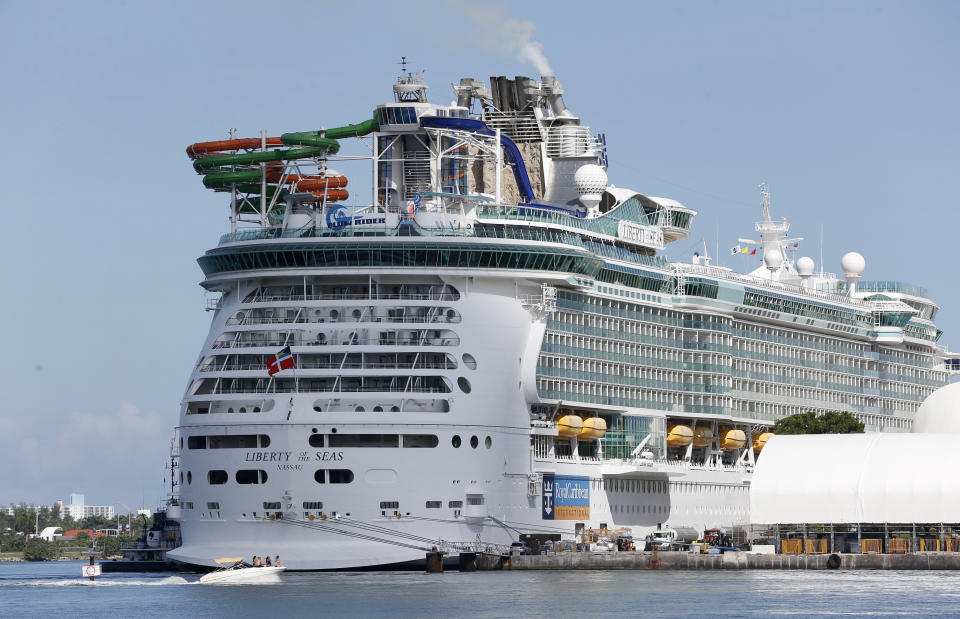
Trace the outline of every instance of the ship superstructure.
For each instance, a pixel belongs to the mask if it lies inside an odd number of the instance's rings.
[[[859,281],[865,265],[858,253],[845,256],[843,278],[819,272],[809,258],[794,259],[786,222],[773,222],[765,188],[759,241],[740,240],[762,254],[763,266],[745,275],[698,257],[690,264],[670,262],[661,253],[666,244],[688,237],[695,211],[672,199],[654,197],[608,184],[606,143],[565,106],[562,87],[553,76],[459,80],[455,105],[434,105],[420,76],[405,71],[393,86],[394,101],[377,106],[370,121],[328,129],[194,144],[187,150],[205,184],[229,198],[232,230],[200,258],[204,288],[214,296],[212,325],[184,397],[178,431],[182,546],[168,555],[186,563],[211,566],[215,556],[280,554],[291,569],[337,569],[410,563],[434,545],[453,553],[467,548],[508,546],[521,533],[571,533],[580,528],[630,527],[638,537],[664,526],[699,530],[746,525],[750,472],[775,420],[797,412],[849,411],[875,431],[907,430],[920,400],[947,381],[957,361],[937,344],[936,306],[922,288],[895,282]],[[349,207],[348,179],[331,167],[348,138],[370,149],[372,203]],[[293,366],[276,372],[278,351],[289,348]]]

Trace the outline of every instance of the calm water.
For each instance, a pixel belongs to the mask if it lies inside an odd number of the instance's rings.
[[[198,575],[140,574],[106,574],[94,583],[78,578],[81,562],[0,564],[0,616],[139,616],[182,617],[207,616],[255,619],[313,615],[331,617],[545,617],[700,617],[714,615],[745,617],[829,615],[862,616],[960,616],[960,572],[800,571],[711,571],[505,572],[425,574],[421,573],[283,573],[281,583],[269,585],[208,586],[197,584]]]

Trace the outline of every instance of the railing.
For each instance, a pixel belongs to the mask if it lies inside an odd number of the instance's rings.
[[[362,315],[358,318],[351,316],[342,316],[336,319],[300,316],[296,318],[276,317],[255,317],[245,316],[242,320],[232,317],[225,323],[229,326],[237,326],[271,324],[338,324],[389,323],[426,324],[456,324],[462,321],[461,316],[449,317],[444,315],[428,316],[403,316],[399,317]]]
[[[453,362],[441,363],[418,362],[402,363],[342,363],[337,362],[325,363],[318,363],[302,362],[297,366],[297,370],[324,369],[427,369],[450,370],[456,369],[457,365]],[[209,365],[201,367],[200,372],[243,371],[259,371],[268,369],[266,364],[229,364],[224,366],[216,365]]]
[[[373,292],[375,293],[315,294],[310,295],[282,294],[257,294],[244,299],[242,303],[250,303],[292,301],[362,300],[366,301],[375,300],[394,300],[435,301],[460,301],[459,293],[442,292],[430,293],[386,294]]]
[[[460,344],[459,336],[447,336],[439,338],[415,336],[411,337],[377,338],[370,338],[350,337],[346,334],[343,339],[338,338],[332,341],[319,342],[315,341],[306,341],[301,338],[294,338],[284,341],[215,341],[211,347],[213,349],[240,348],[269,348],[287,346],[302,346],[306,347],[321,346],[327,346],[331,347],[372,345],[383,346],[456,346]]]
[[[855,306],[859,309],[867,310],[871,307],[870,303],[862,300],[841,295],[798,286],[730,271],[716,267],[703,265],[696,265],[677,263],[676,268],[686,273],[695,273],[709,276],[721,280],[734,281],[763,289],[782,291],[792,295],[805,296],[811,296],[828,302]]]

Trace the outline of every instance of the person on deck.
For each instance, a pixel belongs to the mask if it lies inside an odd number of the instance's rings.
[[[265,564],[267,567],[271,567],[272,565],[271,558],[268,554],[266,557]]]

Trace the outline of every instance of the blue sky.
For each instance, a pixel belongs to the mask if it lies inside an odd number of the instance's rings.
[[[837,272],[841,254],[854,249],[867,257],[866,279],[894,279],[925,285],[941,307],[942,342],[960,347],[960,294],[952,256],[958,222],[955,186],[960,166],[960,121],[957,114],[960,5],[954,2],[739,2],[629,3],[537,2],[488,5],[482,20],[461,3],[169,2],[0,2],[0,114],[6,146],[0,152],[3,210],[10,215],[2,245],[4,351],[0,373],[0,449],[7,455],[0,500],[52,502],[77,490],[92,503],[154,504],[162,491],[162,464],[185,384],[208,328],[196,258],[228,228],[225,198],[203,189],[182,149],[194,141],[223,138],[231,126],[252,137],[265,127],[271,135],[365,120],[376,104],[388,99],[401,54],[425,72],[434,101],[453,99],[449,84],[464,76],[537,75],[534,67],[517,58],[513,38],[531,30],[566,90],[566,105],[609,139],[610,182],[652,195],[672,197],[699,211],[691,239],[670,249],[671,258],[688,260],[701,237],[730,266],[753,269],[759,262],[727,255],[738,235],[750,235],[759,211],[758,182],[770,184],[775,216],[786,216],[804,242],[799,253],[819,259],[821,225],[825,270]]]

